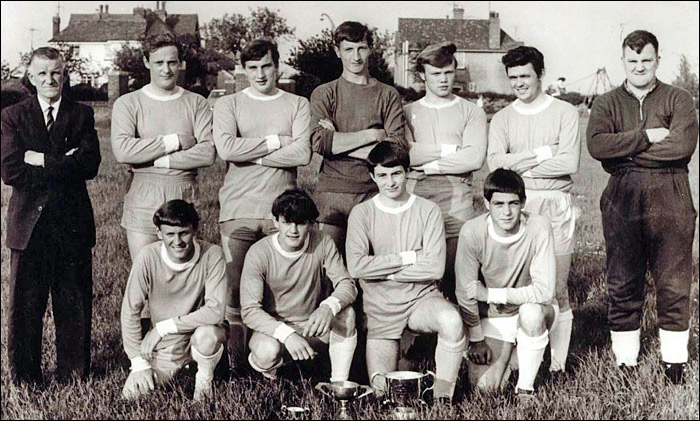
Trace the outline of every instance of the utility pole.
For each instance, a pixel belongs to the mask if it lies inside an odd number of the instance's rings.
[[[29,27],[28,30],[29,30],[31,35],[30,36],[30,51],[32,51],[34,50],[33,45],[33,40],[34,32],[38,31],[38,29]]]

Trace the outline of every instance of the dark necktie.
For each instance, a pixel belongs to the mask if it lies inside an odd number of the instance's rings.
[[[52,113],[54,109],[54,108],[50,106],[48,109],[48,117],[46,125],[48,131],[50,132],[54,124],[54,118]]]

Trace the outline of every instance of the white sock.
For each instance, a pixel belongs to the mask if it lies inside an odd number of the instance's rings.
[[[516,349],[519,365],[519,374],[517,388],[521,390],[525,390],[534,391],[534,383],[537,373],[542,362],[545,349],[548,343],[549,332],[546,330],[542,335],[534,337],[529,336],[520,328],[518,328]]]
[[[550,372],[557,371],[565,371],[565,365],[568,353],[571,334],[572,333],[573,311],[571,309],[559,314],[556,322],[549,332],[549,340],[551,351],[551,357]]]
[[[663,362],[668,363],[687,363],[688,359],[689,330],[682,331],[678,332],[659,329],[660,349]]]
[[[438,336],[437,346],[435,351],[436,371],[436,376],[435,385],[433,392],[435,398],[442,397],[452,398],[459,371],[463,357],[464,350],[466,349],[467,343],[466,336],[457,342],[449,342]]]
[[[192,357],[198,364],[198,369],[195,377],[196,381],[204,382],[208,382],[212,381],[215,368],[222,356],[224,347],[222,344],[212,356],[206,356],[202,354],[193,346],[191,348],[191,353]]]
[[[346,337],[339,335],[332,331],[330,332],[329,347],[329,353],[331,364],[331,382],[338,381],[344,381],[348,380],[351,366],[357,343],[357,331],[350,337]]]
[[[640,331],[642,330],[638,329],[633,331],[611,331],[612,349],[615,356],[617,365],[636,366],[640,347]]]

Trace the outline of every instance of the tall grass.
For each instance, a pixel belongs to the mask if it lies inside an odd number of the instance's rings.
[[[244,367],[234,371],[231,379],[217,381],[216,400],[208,405],[191,402],[193,382],[191,373],[186,372],[170,387],[135,402],[122,401],[119,393],[128,373],[128,361],[123,351],[120,334],[119,312],[130,264],[124,231],[119,225],[127,179],[126,168],[115,162],[109,144],[109,109],[97,109],[97,124],[103,159],[98,177],[88,185],[95,211],[98,241],[93,251],[94,269],[92,360],[93,370],[89,380],[66,385],[54,382],[55,355],[53,318],[49,309],[45,317],[42,365],[47,380],[41,385],[14,385],[10,382],[6,353],[6,323],[2,324],[1,415],[3,419],[34,418],[90,418],[177,419],[242,418],[263,419],[284,417],[282,405],[309,406],[312,418],[333,418],[336,404],[318,393],[312,388],[320,378],[301,373],[291,366],[287,377],[277,382],[268,382]],[[614,366],[609,344],[606,310],[604,266],[605,256],[598,200],[608,178],[599,164],[588,155],[584,144],[580,171],[575,177],[575,204],[580,209],[574,261],[569,281],[575,320],[568,365],[570,374],[562,381],[554,382],[548,378],[543,364],[536,403],[530,408],[518,407],[510,391],[503,394],[478,394],[467,390],[465,375],[461,375],[457,405],[452,406],[438,405],[416,408],[421,418],[477,419],[488,418],[511,419],[597,419],[606,418],[639,419],[655,418],[698,419],[699,380],[698,369],[698,250],[697,228],[694,246],[690,368],[686,386],[669,386],[664,382],[660,362],[652,278],[647,279],[648,290],[642,337],[642,349],[639,369],[630,376],[620,373]],[[202,218],[201,237],[210,242],[219,243],[217,225],[218,207],[217,194],[225,171],[224,163],[218,162],[199,173],[202,202],[199,209]],[[354,404],[358,418],[387,419],[392,415],[371,398]],[[9,251],[2,247],[2,320],[6,320]],[[299,184],[309,189],[314,187],[319,160],[316,156],[310,166],[299,170]],[[698,207],[698,151],[690,164],[694,204]],[[6,213],[11,189],[2,185],[2,242],[6,234]],[[487,170],[483,169],[475,177],[476,189],[480,192]],[[432,361],[425,359],[423,366],[431,367]],[[475,203],[483,211],[481,200]],[[585,118],[581,127],[585,133]]]

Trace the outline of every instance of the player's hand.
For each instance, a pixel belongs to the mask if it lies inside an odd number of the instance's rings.
[[[45,166],[44,165],[44,153],[41,153],[29,150],[25,152],[24,157],[24,162],[29,165],[41,167]]]
[[[365,132],[367,133],[368,139],[369,141],[376,142],[380,142],[386,139],[387,138],[387,134],[385,130],[383,129],[372,128],[370,129],[366,129]]]
[[[332,310],[326,305],[320,305],[311,315],[305,325],[303,333],[303,337],[309,337],[322,336],[326,334],[330,328],[333,317]]]
[[[488,345],[483,340],[478,342],[470,342],[470,344],[467,353],[469,360],[474,363],[480,365],[488,364],[491,362],[492,354],[490,349]]]
[[[64,156],[70,156],[74,154],[78,149],[79,148],[73,148],[64,154],[66,155]]]
[[[284,343],[285,347],[290,354],[294,360],[307,360],[313,358],[314,354],[315,354],[313,348],[309,344],[303,337],[296,333],[292,333],[292,334],[288,336]]]
[[[292,136],[284,135],[278,135],[278,136],[280,143],[280,147],[285,147],[290,145],[294,142],[294,138]]]
[[[332,131],[336,131],[336,130],[333,123],[330,120],[326,119],[323,119],[319,120],[318,124],[325,129]]]
[[[196,138],[194,136],[186,134],[182,134],[178,133],[177,135],[180,146],[180,150],[187,150],[191,148],[197,144]]]
[[[669,130],[665,128],[654,128],[650,129],[647,129],[646,132],[650,142],[653,143],[657,143],[665,139],[669,134]]]
[[[142,341],[140,349],[141,355],[145,360],[149,361],[153,359],[153,351],[162,338],[161,337],[158,332],[157,329],[153,328],[146,334]]]
[[[146,394],[155,389],[155,378],[153,370],[149,368],[145,370],[134,372],[130,372],[122,391],[123,397],[127,399],[134,399]]]

